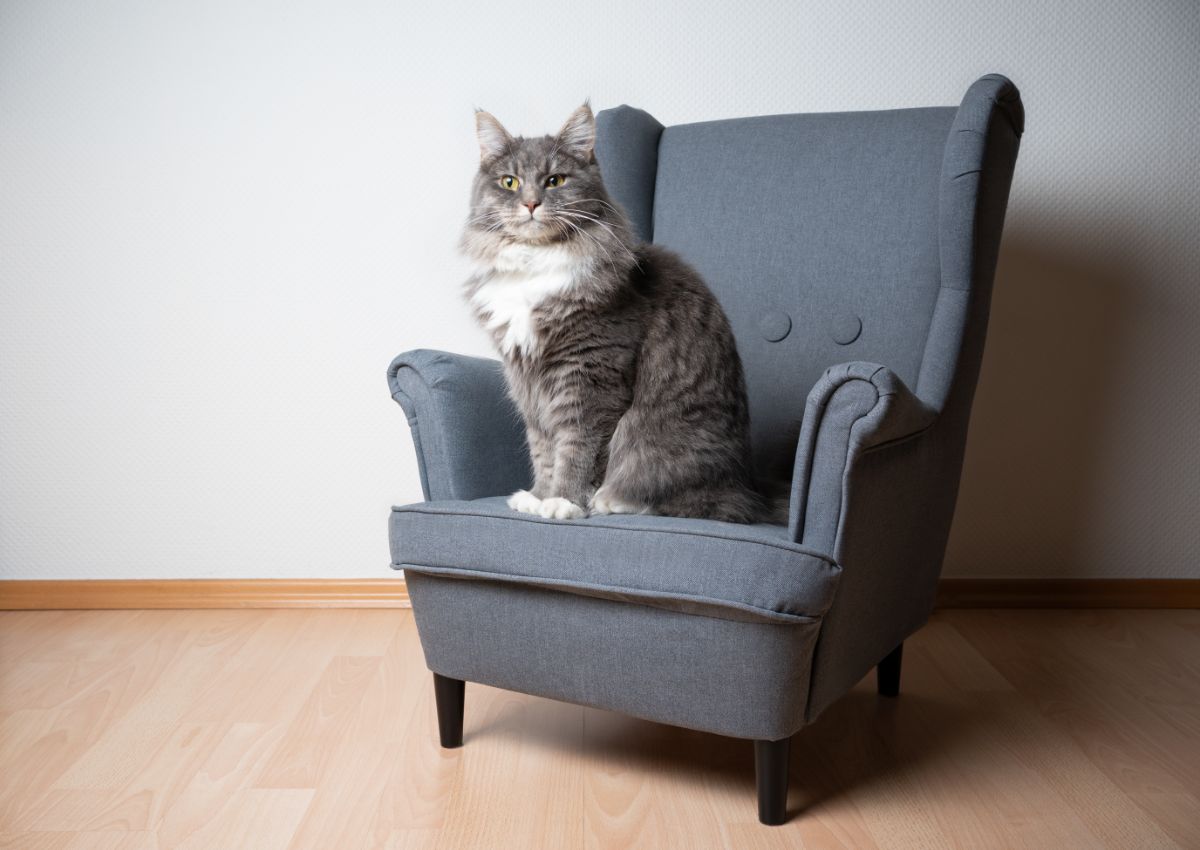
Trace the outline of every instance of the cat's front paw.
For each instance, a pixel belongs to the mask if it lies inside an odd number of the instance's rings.
[[[549,497],[541,501],[539,513],[542,517],[560,519],[575,519],[584,517],[587,513],[583,508],[567,499],[560,497]]]
[[[526,490],[518,490],[508,498],[507,504],[510,509],[527,514],[540,515],[543,501],[535,496],[530,492]]]

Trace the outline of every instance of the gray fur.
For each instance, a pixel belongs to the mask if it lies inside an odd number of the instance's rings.
[[[698,273],[671,251],[635,240],[626,217],[606,193],[593,151],[595,119],[585,103],[554,137],[514,138],[487,112],[476,115],[482,156],[472,193],[471,216],[464,231],[461,248],[480,268],[465,285],[478,319],[492,333],[502,354],[509,390],[524,419],[535,473],[532,502],[557,498],[597,512],[640,512],[747,523],[765,519],[768,510],[751,482],[748,408],[741,364],[727,317]],[[545,297],[527,313],[535,345],[496,318],[499,311],[476,298],[496,277],[502,256],[523,246],[553,246],[580,265],[570,285]],[[512,192],[500,184],[503,174],[519,177],[521,189]],[[567,176],[561,187],[546,187],[545,181],[555,173]]]

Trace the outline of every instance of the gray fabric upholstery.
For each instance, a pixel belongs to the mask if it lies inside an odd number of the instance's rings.
[[[796,464],[792,482],[789,525],[792,537],[825,552],[833,552],[843,493],[842,484],[847,466],[855,456],[877,446],[917,435],[932,425],[936,414],[913,395],[900,378],[883,365],[853,362],[828,368],[809,394],[796,453]]]
[[[678,251],[705,275],[729,314],[746,369],[757,470],[792,482],[789,526],[740,527],[700,521],[637,517],[596,518],[577,523],[536,520],[506,513],[497,498],[528,482],[529,468],[519,426],[494,363],[428,351],[400,356],[389,373],[394,397],[405,407],[416,438],[427,504],[398,509],[392,516],[392,561],[409,567],[414,607],[428,664],[439,673],[730,735],[776,740],[816,717],[927,619],[932,607],[954,508],[1008,194],[1025,117],[1018,92],[1006,78],[990,74],[970,86],[959,107],[735,119],[664,128],[646,113],[626,107],[599,113],[597,155],[611,193],[630,213],[640,233]]]
[[[1024,123],[1024,110],[1017,88],[1002,75],[988,75],[975,82],[966,93],[947,138],[939,180],[939,204],[938,217],[941,284],[916,387],[917,394],[936,409],[964,417],[962,433],[976,384],[986,331],[991,292],[1010,186]],[[952,388],[958,396],[951,400]]]
[[[413,350],[397,356],[388,368],[388,380],[392,396],[406,412],[417,456],[425,499],[466,499],[511,492],[531,485],[532,471],[521,417],[507,394],[500,362],[429,350]]]
[[[885,364],[911,386],[915,386],[939,286],[938,187],[945,139],[956,114],[952,107],[855,113],[783,115],[667,127],[659,145],[654,221],[655,241],[677,250],[703,273],[730,317],[746,372],[755,462],[760,475],[787,480],[791,474],[805,397],[828,365],[855,360]],[[781,314],[790,320],[790,331],[780,340],[771,331]],[[862,327],[851,341],[846,341],[858,322]]]
[[[657,168],[658,147],[663,125],[643,110],[623,105],[612,109],[604,110],[597,117],[596,156],[607,188],[614,197],[619,198],[638,237],[647,242],[652,241],[655,176]]]
[[[824,432],[841,433],[836,417],[821,422],[806,499],[804,525],[799,537],[806,545],[830,552],[845,571],[835,601],[825,620],[814,662],[809,719],[831,704],[908,635],[921,626],[932,610],[959,484],[971,404],[982,357],[994,273],[1009,190],[1024,120],[1019,95],[1010,81],[996,74],[978,80],[966,93],[947,137],[939,179],[938,238],[941,282],[925,345],[915,396],[937,419],[910,439],[900,439],[873,447],[850,446],[845,458],[821,452]],[[844,469],[842,474],[817,475],[822,465]],[[914,409],[915,400],[910,397],[905,407]]]
[[[784,526],[764,525],[743,526],[715,521],[629,515],[592,517],[574,521],[545,519],[509,510],[503,497],[462,502],[433,502],[394,508],[391,520],[391,548],[394,567],[452,578],[501,580],[727,618],[771,622],[818,621],[833,599],[840,569],[828,560],[791,541]]]
[[[750,623],[689,614],[504,582],[449,580],[413,571],[407,579],[427,666],[445,676],[617,711],[649,720],[745,738],[775,740],[788,736],[803,725],[813,647],[819,629],[817,622]]]

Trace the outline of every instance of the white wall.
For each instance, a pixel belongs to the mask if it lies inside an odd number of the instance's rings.
[[[7,578],[385,576],[387,507],[421,496],[405,422],[386,392],[384,370],[393,353],[422,345],[484,355],[488,347],[457,298],[464,267],[453,251],[476,155],[471,107],[484,105],[521,133],[549,132],[587,95],[598,109],[628,101],[671,123],[763,113],[952,104],[979,74],[1003,71],[1023,89],[1028,116],[963,490],[946,572],[958,575],[1198,576],[1200,481],[1196,423],[1200,416],[1200,132],[1200,7],[1193,3],[985,2],[831,3],[478,3],[162,2],[0,2],[0,575]]]

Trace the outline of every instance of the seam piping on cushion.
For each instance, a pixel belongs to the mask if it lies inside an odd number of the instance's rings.
[[[668,127],[660,123],[660,129],[655,144],[654,171],[654,179],[651,186],[651,204],[649,214],[649,239],[646,241],[650,244],[654,244],[654,237],[656,226],[656,217],[657,185],[659,173],[661,142],[663,134]]]
[[[937,420],[935,419],[925,426],[918,430],[902,436],[880,443],[871,445],[864,448],[860,448],[859,454],[863,455],[871,453],[881,449],[889,448],[909,441],[921,436],[932,429]]]
[[[770,541],[720,535],[692,530],[671,530],[625,525],[572,525],[567,527],[578,529],[634,531],[660,534],[685,535],[762,546],[808,556],[824,562],[828,566],[840,571],[841,567],[832,557],[795,543],[779,544]],[[472,516],[501,521],[518,521],[529,522],[541,525],[563,525],[562,521],[530,516],[516,512],[514,517],[476,511],[452,511],[430,510],[425,507],[428,503],[417,503],[412,505],[392,506],[393,513],[419,513],[435,516]]]
[[[872,375],[870,379],[855,376],[843,381],[836,386],[826,399],[822,409],[826,409],[829,402],[839,389],[854,381],[862,381],[870,386],[876,392],[876,398],[868,410],[856,418],[850,423],[844,455],[843,468],[840,478],[843,483],[843,487],[839,489],[838,523],[835,529],[834,543],[836,548],[837,535],[840,531],[842,510],[845,501],[844,486],[845,476],[849,466],[849,459],[852,447],[853,429],[861,420],[870,415],[878,405],[881,395],[879,388],[871,379],[884,367],[880,366]],[[805,490],[807,494],[811,488],[813,472],[816,466],[815,462],[810,465],[808,479],[805,483]],[[806,514],[810,500],[806,495],[805,505]],[[814,438],[813,450],[815,451],[817,439]],[[808,524],[806,519],[804,526],[807,530]],[[820,429],[818,425],[817,431],[818,437]]]
[[[804,512],[799,518],[799,526],[796,530],[802,537],[808,526],[806,515],[810,501],[808,495],[811,488],[812,476],[815,469],[815,461],[811,460],[815,453],[820,430],[819,425],[814,431],[811,442],[806,448],[810,458],[807,473],[802,490],[804,498]],[[872,374],[870,379],[865,379],[860,376],[853,376],[840,381],[820,402],[819,407],[822,413],[822,419],[834,394],[843,386],[851,380],[865,380],[873,386],[877,394],[876,402],[872,404],[872,410],[878,402],[879,389],[873,382],[874,376],[884,367],[880,365]],[[857,418],[851,427],[858,421]],[[795,481],[792,488],[795,489]]]
[[[869,409],[851,422],[847,434],[847,440],[842,472],[840,476],[841,485],[838,489],[838,519],[836,523],[832,546],[835,552],[837,549],[837,543],[840,538],[846,501],[846,481],[850,470],[852,453],[854,447],[854,429],[859,423],[872,414],[875,409],[879,406],[882,395],[879,388],[873,381],[874,376],[880,370],[876,370],[866,382],[872,387],[876,394],[876,398]]]
[[[920,376],[925,364],[933,331],[933,318],[936,314],[943,290],[951,290],[970,294],[973,288],[973,280],[968,280],[967,287],[950,286],[947,280],[945,264],[942,254],[944,235],[942,220],[944,210],[943,201],[944,184],[958,179],[945,180],[945,152],[950,145],[949,136],[943,148],[943,164],[939,170],[936,212],[936,242],[938,250],[938,295],[934,302],[931,319],[923,341],[921,358],[918,368],[917,381],[911,391],[920,398]],[[951,130],[958,119],[962,107],[960,102],[951,123]],[[972,130],[983,136],[986,143],[986,132],[972,128],[959,128],[958,132]],[[982,173],[987,153],[986,148],[980,157],[980,173]],[[978,210],[978,192],[972,212],[973,216]],[[971,268],[972,279],[974,272],[974,261],[972,257]],[[935,413],[941,414],[940,407]]]
[[[513,584],[527,584],[537,586],[585,589],[631,596],[670,600],[678,600],[740,610],[780,622],[803,624],[819,622],[823,615],[799,614],[777,611],[745,603],[677,592],[594,584],[563,579],[558,579],[440,566],[405,563],[393,564],[393,568],[427,573],[431,575],[456,577],[468,580],[482,580]]]

